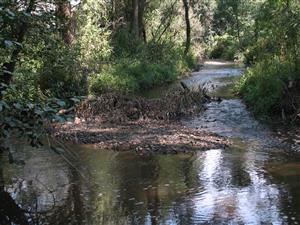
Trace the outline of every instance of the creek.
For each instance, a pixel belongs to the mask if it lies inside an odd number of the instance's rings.
[[[113,152],[98,150],[88,145],[67,145],[78,160],[71,167],[60,155],[56,155],[48,149],[33,149],[20,143],[15,143],[13,150],[17,164],[8,164],[4,156],[1,163],[4,174],[5,188],[22,208],[27,210],[27,215],[33,224],[74,224],[78,225],[141,224],[181,224],[185,225],[196,224],[300,224],[300,157],[281,144],[282,141],[272,129],[255,119],[247,109],[243,102],[232,94],[232,83],[243,73],[243,68],[234,64],[215,61],[207,61],[202,70],[182,80],[190,88],[201,86],[206,88],[209,95],[223,98],[220,102],[215,101],[206,104],[206,110],[197,116],[181,119],[184,126],[200,128],[230,138],[234,144],[229,149],[214,149],[185,154],[167,155],[138,156],[130,152]],[[154,97],[162,94],[167,88],[150,91],[145,95]]]

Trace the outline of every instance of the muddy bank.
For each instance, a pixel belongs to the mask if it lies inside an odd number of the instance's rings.
[[[100,149],[120,151],[134,151],[140,155],[155,153],[171,154],[191,152],[198,150],[218,149],[228,147],[229,141],[217,135],[194,128],[189,128],[183,125],[179,122],[179,118],[199,113],[204,110],[204,104],[212,100],[202,91],[190,91],[185,89],[169,93],[165,96],[159,99],[147,99],[139,97],[132,97],[113,94],[108,94],[95,99],[89,99],[82,103],[76,110],[76,118],[74,122],[70,122],[55,125],[55,136],[61,139],[73,142],[79,144],[92,144],[96,146]]]

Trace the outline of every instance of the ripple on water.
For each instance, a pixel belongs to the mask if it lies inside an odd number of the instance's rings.
[[[270,132],[268,128],[262,124],[257,121],[250,113],[242,101],[238,99],[232,99],[228,100],[224,100],[221,102],[212,102],[207,105],[207,110],[200,114],[202,115],[188,119],[185,119],[182,121],[185,126],[202,129],[206,131],[215,133],[225,137],[234,138],[238,138],[245,141],[251,141],[253,149],[258,149],[263,147],[271,147],[277,144],[279,141],[272,137]]]

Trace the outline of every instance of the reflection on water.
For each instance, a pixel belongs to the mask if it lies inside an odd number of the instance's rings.
[[[277,187],[270,184],[263,178],[263,174],[260,174],[255,166],[255,158],[251,155],[247,155],[243,166],[245,174],[250,181],[247,185],[234,185],[235,181],[235,177],[233,177],[231,171],[238,168],[229,168],[224,165],[222,165],[224,160],[229,160],[223,155],[221,150],[214,150],[205,153],[203,160],[204,167],[200,174],[202,178],[202,184],[205,188],[205,192],[200,194],[199,196],[192,200],[194,207],[196,211],[195,215],[199,217],[199,222],[205,222],[216,221],[225,222],[223,221],[247,224],[258,224],[262,223],[270,224],[275,223],[282,224],[282,220],[280,216],[280,202],[279,191]],[[219,176],[221,176],[221,184],[220,186]]]
[[[13,197],[26,209],[36,205],[35,199],[29,193],[34,191],[38,201],[38,211],[44,222],[50,221],[49,224],[210,224],[297,224],[300,220],[300,202],[298,190],[300,190],[300,173],[281,174],[279,169],[274,169],[274,165],[290,170],[299,168],[300,162],[294,159],[294,163],[283,153],[266,154],[262,151],[253,151],[245,149],[237,149],[225,150],[219,149],[202,152],[192,155],[158,156],[139,157],[129,153],[117,153],[97,151],[84,147],[76,147],[79,154],[81,164],[85,166],[82,170],[89,174],[85,179],[80,176],[74,176],[71,169],[63,166],[50,164],[49,157],[42,153],[34,154],[27,166],[34,168],[30,173],[19,171],[25,178],[20,186],[13,191]],[[46,216],[42,217],[44,212],[49,212]],[[56,203],[52,204],[54,198]],[[37,176],[40,180],[35,180]]]
[[[192,154],[160,155],[141,157],[131,153],[120,153],[97,150],[90,146],[69,146],[78,156],[78,162],[74,162],[75,166],[80,169],[82,176],[64,161],[60,156],[46,150],[37,150],[17,144],[16,161],[25,161],[25,165],[10,165],[4,160],[0,161],[4,171],[6,184],[5,188],[22,208],[26,210],[26,215],[30,220],[32,224],[52,224],[56,225],[65,224],[83,225],[116,224],[150,224],[181,224],[185,225],[196,224],[298,224],[300,220],[300,159],[286,154],[282,149],[273,147],[278,143],[271,133],[251,116],[241,101],[237,100],[225,100],[220,103],[210,103],[205,114],[182,122],[188,126],[198,127],[233,138],[235,143],[231,149],[216,149]],[[241,68],[232,68],[227,65],[208,64],[202,71],[187,79],[201,81],[210,79],[214,85],[213,75],[220,81],[220,77],[229,76],[236,76],[241,72]]]

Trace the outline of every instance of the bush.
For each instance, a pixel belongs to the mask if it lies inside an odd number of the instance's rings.
[[[40,102],[42,98],[44,100],[54,97],[65,99],[73,96],[84,95],[86,92],[86,82],[77,59],[79,53],[76,48],[76,46],[67,47],[60,41],[54,40],[50,43],[46,44],[41,41],[37,43],[33,47],[27,48],[28,43],[24,43],[24,52],[17,65],[14,74],[12,83],[14,87],[14,91],[10,91],[6,94],[11,98],[20,99],[26,99],[35,102]]]
[[[113,32],[112,39],[113,53],[116,58],[132,57],[138,54],[139,54],[140,47],[144,46],[143,45],[143,43],[141,40],[137,40],[133,34],[132,34],[128,28],[124,27],[116,30],[114,34]]]
[[[116,59],[116,63],[114,64],[103,66],[101,71],[93,75],[92,76],[89,83],[89,92],[93,95],[98,95],[110,90],[129,92],[137,92],[172,82],[180,75],[196,66],[196,59],[193,54],[183,55],[182,49],[176,48],[170,43],[159,44],[150,42],[150,43],[139,46],[142,50],[134,56]]]
[[[147,89],[170,82],[174,81],[178,75],[174,66],[167,65],[163,64],[154,64],[139,62],[131,62],[131,64],[128,60],[126,64],[124,61],[116,65],[110,66],[103,69],[101,73],[92,76],[89,89],[90,93],[94,95],[98,95],[111,90],[129,92],[136,92]]]
[[[248,105],[253,109],[254,113],[262,115],[270,114],[280,110],[281,108],[281,102],[284,92],[285,87],[289,80],[297,79],[293,73],[293,68],[290,63],[281,63],[278,57],[274,57],[272,58],[266,59],[261,62],[257,63],[253,68],[248,69],[237,84],[236,87],[237,92],[242,95],[247,105]]]
[[[100,95],[106,92],[113,91],[111,90],[118,91],[133,92],[137,90],[138,88],[136,79],[132,76],[128,76],[127,74],[118,74],[116,68],[110,67],[104,69],[101,73],[92,75],[89,81],[89,93],[93,95]]]
[[[277,50],[281,48],[276,45],[276,44],[269,39],[261,38],[250,45],[248,46],[247,47],[244,52],[244,63],[247,65],[253,65],[255,62],[264,60],[264,59],[268,57],[272,57],[272,55],[276,55],[276,51],[279,51]]]
[[[239,47],[236,38],[227,34],[222,36],[217,36],[214,41],[214,43],[211,49],[210,50],[210,55],[209,53],[210,58],[217,59],[233,60],[237,59],[236,57],[239,52]]]
[[[50,49],[45,56],[43,66],[39,72],[40,74],[37,82],[42,91],[48,96],[52,97],[65,98],[72,96],[84,95],[86,92],[86,84],[85,78],[79,66],[79,63],[77,59],[79,53],[74,49],[61,46],[58,45],[56,49]]]

